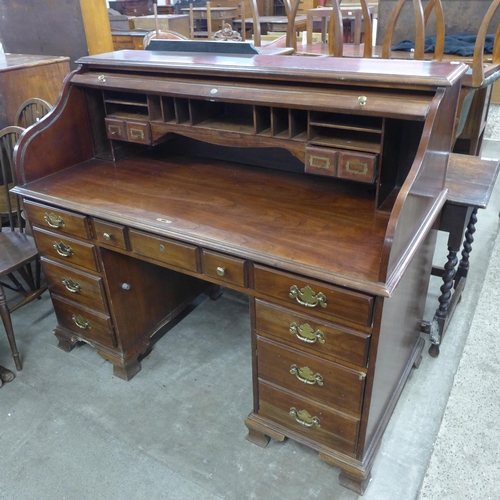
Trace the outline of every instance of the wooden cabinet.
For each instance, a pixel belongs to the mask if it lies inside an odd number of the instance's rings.
[[[18,109],[25,100],[36,97],[43,99],[53,105],[56,101],[61,90],[63,80],[69,72],[69,58],[65,57],[45,56],[17,54],[2,54],[0,61],[0,128],[13,125]]]
[[[432,263],[436,221],[447,195],[444,185],[461,77],[467,69],[461,64],[372,60],[330,59],[261,56],[173,55],[127,50],[80,60],[83,68],[70,77],[55,113],[22,135],[16,167],[21,184],[15,191],[23,195],[47,277],[58,321],[54,332],[65,350],[83,340],[113,364],[115,374],[129,380],[140,368],[139,360],[155,334],[197,296],[215,283],[250,295],[254,405],[246,421],[249,441],[262,445],[288,437],[317,450],[323,460],[342,469],[340,483],[360,493],[365,489],[380,439],[413,365],[418,365],[423,345],[419,330]]]

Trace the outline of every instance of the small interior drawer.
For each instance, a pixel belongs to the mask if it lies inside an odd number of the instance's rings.
[[[58,321],[61,326],[75,333],[75,337],[90,341],[94,341],[104,346],[111,347],[116,347],[112,333],[112,328],[111,321],[109,316],[90,309],[57,296],[52,295],[52,299],[56,316]]]
[[[80,241],[55,233],[50,232],[37,228],[33,228],[33,233],[38,250],[41,255],[53,259],[72,265],[76,265],[90,270],[99,271],[95,253],[95,245]]]
[[[337,176],[340,178],[352,180],[367,183],[372,183],[375,181],[376,177],[377,155],[361,153],[358,152],[354,153],[343,151],[340,155]]]
[[[366,374],[314,356],[307,355],[302,352],[263,338],[258,336],[257,347],[258,377],[277,384],[303,396],[349,411],[360,413],[363,399]]]
[[[330,323],[320,322],[315,318],[281,307],[255,299],[255,327],[260,334],[278,339],[305,352],[335,359],[343,360],[362,367],[367,365],[370,341],[370,334],[365,333]]]
[[[128,141],[133,142],[144,144],[151,144],[151,135],[149,123],[146,122],[132,121],[127,120],[125,123],[127,139]]]
[[[97,240],[102,243],[123,249],[127,249],[126,238],[126,228],[121,225],[96,219],[93,219],[94,233]]]
[[[182,243],[150,234],[134,230],[129,230],[129,238],[132,251],[136,253],[171,265],[180,268],[198,272],[198,247]]]
[[[107,309],[104,297],[103,281],[101,277],[82,272],[73,268],[48,260],[42,257],[41,261],[43,269],[49,288],[51,292],[77,302],[83,305],[101,312],[106,313]]]
[[[337,168],[339,157],[339,151],[332,148],[315,147],[307,146],[305,149],[305,172],[320,175],[336,177],[337,175]]]
[[[106,131],[108,138],[118,140],[123,140],[123,141],[127,140],[127,137],[125,123],[119,119],[106,117],[105,119]]]
[[[357,447],[360,419],[285,390],[263,381],[259,381],[259,414],[287,427],[304,436],[331,448],[348,453],[355,453]]]
[[[88,220],[87,216],[53,207],[36,203],[26,200],[24,204],[31,225],[49,229],[52,231],[79,237],[86,239],[90,238]]]
[[[371,327],[374,302],[374,297],[357,292],[344,289],[305,278],[255,265],[254,270],[254,287],[256,291],[272,298],[284,301],[290,306],[303,312],[329,320],[333,317],[340,318],[365,326]]]
[[[245,287],[245,260],[240,259],[217,253],[204,250],[202,257],[202,265],[204,274],[211,277],[229,283]]]

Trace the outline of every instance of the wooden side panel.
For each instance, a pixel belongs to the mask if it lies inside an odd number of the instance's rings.
[[[91,138],[85,108],[84,97],[82,89],[69,86],[69,76],[65,81],[65,91],[63,97],[51,111],[36,125],[27,130],[20,139],[14,154],[17,176],[21,185],[50,175],[59,171],[90,159],[93,155]]]
[[[420,329],[432,264],[432,256],[437,232],[432,231],[420,248],[392,297],[384,300],[379,334],[374,332],[373,350],[370,354],[369,377],[373,379],[371,390],[367,388],[363,413],[363,426],[366,425],[366,419],[369,411],[366,432],[365,451],[374,452],[396,404],[412,365],[412,357],[420,339]]]
[[[438,90],[431,106],[414,163],[402,187],[392,213],[386,234],[379,280],[383,282],[390,282],[394,287],[402,274],[401,269],[408,265],[411,256],[429,230],[444,204],[446,192],[444,186],[454,126],[454,114],[449,111],[457,109],[460,86],[456,85],[451,88]]]

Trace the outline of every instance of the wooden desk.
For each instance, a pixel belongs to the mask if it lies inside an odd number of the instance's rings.
[[[433,266],[433,276],[442,276],[443,282],[439,299],[439,305],[432,321],[424,322],[422,330],[430,335],[431,345],[429,352],[432,356],[438,357],[441,343],[456,306],[459,302],[466,283],[469,269],[469,258],[473,243],[478,209],[486,209],[499,172],[499,160],[488,160],[454,153],[450,157],[449,167],[447,171],[446,186],[449,190],[448,198],[441,215],[439,230],[449,233],[447,262],[443,268]],[[457,255],[462,247],[461,258],[459,263]]]
[[[332,11],[332,7],[318,7],[316,8],[307,10],[307,23],[306,27],[307,31],[307,44],[312,44],[313,23],[315,18],[321,18],[321,26],[322,42],[326,43],[326,21],[331,15]],[[354,27],[354,33],[352,42],[356,45],[361,44],[361,36],[363,19],[362,12],[362,8],[359,6],[350,7],[346,6],[341,6],[340,8],[343,20],[348,19],[352,19]],[[368,9],[370,16],[373,16],[374,8],[370,5]]]
[[[16,114],[20,106],[25,100],[35,97],[43,99],[51,104],[55,103],[60,92],[63,80],[70,70],[68,57],[18,54],[0,54],[0,128],[14,124]]]
[[[147,350],[153,334],[177,315],[194,297],[215,283],[250,295],[254,405],[246,421],[249,440],[264,447],[270,438],[282,440],[288,437],[314,449],[328,463],[342,469],[340,483],[360,493],[365,489],[380,440],[413,365],[418,366],[423,346],[420,330],[435,243],[433,228],[446,199],[445,179],[460,83],[467,66],[442,63],[365,60],[361,72],[358,59],[261,56],[181,55],[142,51],[123,51],[79,59],[83,69],[69,78],[55,110],[22,135],[16,157],[19,187],[44,267],[58,322],[54,333],[65,351],[84,341],[113,364],[115,374],[128,380],[140,370],[139,358]]]

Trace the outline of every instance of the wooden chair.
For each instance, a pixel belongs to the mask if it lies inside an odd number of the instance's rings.
[[[0,315],[5,329],[17,370],[22,370],[22,364],[16,344],[11,318],[11,313],[40,296],[47,287],[40,287],[40,267],[37,251],[32,236],[26,234],[21,201],[19,197],[9,193],[9,186],[17,184],[13,161],[13,153],[16,142],[24,129],[16,126],[9,126],[0,131],[0,179],[2,183],[0,189],[4,196],[7,222],[5,226],[0,226]],[[8,306],[4,288],[9,288],[21,294],[22,298],[12,306]],[[18,274],[25,282],[29,289],[25,288],[14,273]],[[35,263],[35,277],[33,277],[31,263]],[[10,279],[10,284],[5,280]]]
[[[26,128],[36,123],[52,109],[52,106],[44,100],[39,98],[31,98],[22,103],[16,114],[14,125],[21,127]]]
[[[331,0],[332,6],[332,14],[330,18],[328,29],[328,56],[342,57],[344,52],[343,33],[343,18],[341,8],[341,0]],[[364,40],[363,57],[368,58],[372,57],[372,32],[373,28],[372,23],[372,18],[369,11],[367,0],[359,0],[361,6],[364,25]]]

